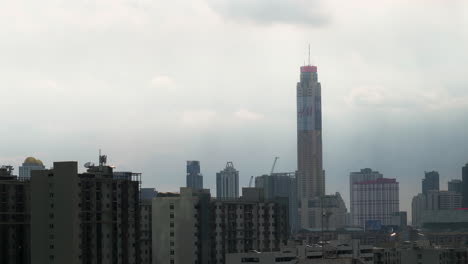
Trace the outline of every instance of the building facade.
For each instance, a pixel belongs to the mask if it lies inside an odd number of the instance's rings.
[[[274,199],[278,197],[288,198],[289,206],[289,221],[292,234],[299,230],[298,208],[297,191],[296,177],[296,173],[293,172],[289,173],[274,173],[270,175],[265,175],[259,176],[255,178],[255,188],[262,188],[264,191],[265,199],[270,200]]]
[[[357,209],[356,206],[357,206],[357,202],[355,200],[353,185],[355,183],[369,181],[375,181],[375,180],[383,178],[383,176],[380,172],[376,171],[373,171],[373,170],[369,168],[364,168],[366,169],[362,169],[358,172],[351,172],[350,175],[350,181],[349,185],[350,191],[350,204],[351,220],[351,224],[354,225],[358,225],[357,218],[352,216],[354,215]]]
[[[239,197],[239,172],[234,167],[232,162],[227,162],[225,169],[224,169],[216,174],[216,180],[217,198],[225,199],[229,198],[234,199]]]
[[[425,194],[429,191],[439,191],[439,173],[436,171],[433,171],[429,172],[425,172],[425,178],[422,179],[422,193]]]
[[[454,179],[448,182],[448,191],[456,192],[462,194],[463,192],[463,185],[461,180],[457,179]]]
[[[322,139],[322,118],[321,95],[321,85],[318,81],[317,67],[309,65],[300,67],[300,80],[297,84],[296,90],[297,94],[297,154],[298,170],[297,175],[298,195],[301,202],[303,210],[307,211],[307,200],[325,195],[325,174],[323,170]]]
[[[33,170],[44,170],[45,168],[42,161],[33,157],[27,157],[24,161],[22,165],[22,166],[19,167],[19,178],[23,179],[26,178],[30,178],[32,169]]]
[[[447,210],[451,210],[461,208],[462,204],[462,196],[460,193],[449,191],[442,191],[430,190],[423,194],[419,194],[412,199],[412,226],[422,226],[422,218],[426,210],[427,211],[437,211],[442,210],[447,213]]]
[[[468,208],[468,163],[463,167],[462,168],[462,189],[463,187],[462,194],[463,195],[462,206],[464,208]]]
[[[346,217],[347,209],[341,196],[338,192],[334,195],[325,195],[321,197],[315,198],[308,201],[308,209],[307,214],[301,214],[301,226],[308,226],[310,230],[314,230],[333,231],[345,227],[346,223]]]
[[[138,173],[128,178],[114,178],[112,167],[106,166],[104,161],[98,166],[89,166],[86,173],[78,173],[78,162],[54,162],[53,169],[40,171],[34,170],[31,177],[31,258],[37,263],[140,263],[139,254],[139,180]]]
[[[200,161],[187,161],[186,170],[186,187],[196,189],[203,189],[203,177],[201,173],[200,165]]]
[[[365,227],[371,220],[374,224],[391,225],[392,218],[392,214],[399,211],[399,184],[395,179],[379,178],[375,180],[356,182],[352,184],[352,205],[354,210],[352,213],[353,219],[353,223],[358,226]]]
[[[140,261],[141,264],[152,264],[152,199],[156,197],[158,192],[153,188],[140,188],[140,232],[139,239]]]
[[[5,264],[29,264],[30,263],[30,183],[28,179],[20,179],[12,174],[13,167],[9,166],[2,166],[0,169],[0,263]]]

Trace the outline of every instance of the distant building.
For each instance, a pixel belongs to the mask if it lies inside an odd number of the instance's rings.
[[[152,264],[152,203],[152,199],[156,197],[158,192],[153,188],[141,188],[140,191],[140,238],[139,242],[140,258],[141,264]]]
[[[187,188],[181,188],[180,194],[168,193],[159,193],[157,198],[153,199],[153,219],[159,219],[153,222],[153,263],[213,263],[224,264],[227,253],[247,252],[251,250],[266,251],[278,250],[289,238],[287,203],[280,201],[265,201],[260,188],[245,188],[242,198],[225,200],[219,199],[212,199],[208,190],[203,190]]]
[[[423,211],[426,210],[426,197],[424,194],[420,193],[419,194],[413,197],[412,200],[412,206],[411,204],[412,212],[412,223],[411,221],[412,226],[420,226]]]
[[[392,214],[399,211],[399,184],[396,179],[380,178],[375,179],[377,180],[373,180],[354,182],[351,187],[352,189],[352,207],[354,211],[352,212],[354,225],[365,227],[370,220],[373,225],[391,225],[392,218]]]
[[[401,229],[406,227],[407,225],[407,212],[405,211],[399,211],[401,212],[396,212],[392,213],[392,221],[391,225],[396,226],[397,226]]]
[[[441,191],[431,190],[424,194],[419,194],[413,198],[412,203],[412,226],[421,226],[422,222],[422,217],[425,211],[437,211],[442,210],[442,214],[448,210],[456,209],[461,207],[462,201],[462,196],[460,193],[449,191]]]
[[[289,221],[291,229],[293,233],[299,230],[298,208],[297,191],[296,177],[296,173],[293,172],[289,173],[274,173],[270,175],[265,175],[259,176],[255,178],[255,187],[260,188],[264,190],[265,199],[270,200],[274,199],[278,197],[284,197],[288,198],[289,202]]]
[[[203,177],[201,173],[200,165],[200,161],[187,161],[186,172],[187,172],[186,177],[186,187],[190,188],[199,189],[203,189]]]
[[[216,174],[216,178],[217,198],[224,199],[228,198],[233,199],[239,197],[239,172],[234,167],[232,162],[227,162],[225,169],[221,171]]]
[[[378,179],[383,178],[383,176],[380,172],[376,171],[373,171],[373,170],[369,168],[364,168],[366,169],[362,169],[358,172],[351,172],[350,175],[350,181],[349,185],[350,191],[350,204],[351,220],[351,224],[354,225],[358,225],[358,223],[357,218],[353,215],[356,213],[357,207],[356,196],[354,193],[353,184],[355,183],[367,181],[374,181]]]
[[[0,263],[5,264],[31,264],[30,245],[30,183],[28,179],[20,179],[12,173],[13,168],[10,166],[1,166],[0,169]]]
[[[427,191],[434,190],[438,191],[439,189],[439,173],[436,171],[432,171],[430,172],[425,172],[425,177],[422,181],[422,193],[426,195]]]
[[[303,215],[302,211],[300,216],[301,226],[308,226],[307,230],[316,230],[333,231],[342,228],[346,226],[346,216],[347,210],[344,202],[339,192],[334,195],[325,195],[321,197],[309,200],[308,203],[308,209],[307,214]]]
[[[22,166],[19,167],[19,177],[22,178],[30,178],[32,169],[33,170],[43,170],[46,168],[45,167],[42,162],[42,161],[33,157],[27,157],[24,161],[22,165]]]
[[[456,192],[462,194],[463,192],[463,184],[461,180],[458,179],[454,179],[448,182],[448,191]]]
[[[464,208],[468,208],[468,162],[462,169],[462,183],[463,191],[462,195],[463,195],[462,207]]]
[[[52,170],[33,170],[31,177],[31,259],[36,263],[125,263],[132,264],[141,263],[139,256],[139,197],[139,174],[135,174],[128,178],[114,178],[113,168],[105,165],[105,156],[100,156],[100,166],[89,166],[87,172],[78,174],[78,162],[54,162]]]

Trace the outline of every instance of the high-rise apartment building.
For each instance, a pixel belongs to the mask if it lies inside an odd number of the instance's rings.
[[[39,171],[33,169],[31,177],[31,259],[36,263],[140,263],[138,246],[139,232],[139,194],[140,174],[132,174],[126,178],[121,175],[117,178],[113,176],[113,168],[105,165],[105,156],[101,156],[99,166],[89,165],[86,173],[78,173],[78,162],[54,162],[52,169]]]
[[[227,162],[225,169],[221,171],[216,174],[216,180],[217,198],[228,199],[233,199],[239,197],[239,172],[234,167],[232,162]]]
[[[352,190],[353,195],[352,200],[352,207],[354,211],[352,212],[353,224],[358,226],[365,227],[369,220],[373,223],[379,222],[382,225],[391,225],[392,221],[392,214],[399,211],[399,184],[396,179],[378,178],[375,180],[363,181],[352,183]]]
[[[468,208],[468,163],[463,167],[462,168],[462,180],[463,194],[462,192],[463,197],[462,206],[464,208]]]
[[[167,263],[200,264],[204,263],[219,264],[224,264],[226,254],[231,253],[247,252],[251,250],[268,251],[279,249],[281,245],[285,243],[289,236],[288,219],[288,208],[286,200],[264,201],[260,188],[247,188],[242,197],[237,199],[212,199],[208,190],[203,190],[187,188],[181,188],[180,193],[159,193],[157,198],[153,199],[153,219],[159,219],[153,222],[153,263]]]
[[[32,169],[33,170],[44,170],[45,168],[42,161],[33,157],[27,157],[24,161],[22,165],[22,166],[19,167],[19,178],[23,179],[26,178],[30,178]]]
[[[299,230],[298,207],[297,192],[296,175],[295,171],[290,173],[274,173],[270,175],[265,175],[259,176],[255,178],[255,188],[262,188],[264,193],[265,199],[270,200],[280,197],[284,198],[288,198],[289,208],[289,222],[291,230],[293,233]]]
[[[352,219],[351,224],[356,225],[358,225],[357,218],[357,216],[352,215],[356,214],[357,208],[355,207],[359,204],[355,200],[357,196],[354,194],[354,190],[353,185],[358,182],[375,181],[375,180],[383,178],[383,176],[380,172],[376,171],[374,171],[370,168],[366,168],[362,169],[358,172],[351,172],[350,175],[350,181],[349,185],[350,191],[350,210]]]
[[[30,263],[30,184],[28,179],[20,179],[12,174],[13,167],[9,166],[2,166],[0,169],[0,263],[5,264],[29,264]]]
[[[422,179],[422,193],[425,194],[429,191],[431,190],[435,190],[438,191],[439,189],[439,173],[436,171],[433,171],[429,172],[425,172],[425,177],[426,178]]]
[[[152,264],[152,199],[156,197],[158,192],[153,188],[140,188],[140,233],[139,237],[140,263],[143,264]]]
[[[456,192],[462,194],[463,192],[463,185],[462,180],[456,179],[454,179],[448,182],[448,191]]]
[[[297,152],[298,172],[297,179],[299,200],[306,200],[321,196],[325,194],[325,177],[323,169],[322,152],[322,119],[321,96],[321,85],[318,81],[317,67],[309,65],[300,67],[300,82],[298,82],[296,90],[297,94]]]
[[[196,189],[203,189],[203,177],[201,173],[200,165],[200,161],[187,161],[186,172],[186,187]]]

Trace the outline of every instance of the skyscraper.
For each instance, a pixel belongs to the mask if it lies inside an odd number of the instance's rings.
[[[436,171],[432,171],[430,172],[425,172],[425,177],[422,181],[422,193],[425,194],[429,191],[431,190],[435,190],[438,191],[439,189],[439,173]]]
[[[383,178],[383,176],[380,172],[376,171],[374,171],[370,168],[365,168],[363,169],[362,169],[358,172],[351,172],[350,175],[350,185],[349,183],[350,191],[350,210],[352,217],[352,224],[356,225],[358,224],[357,219],[357,206],[359,205],[356,200],[356,194],[355,196],[354,191],[353,184],[355,183],[367,181],[375,181],[375,180]]]
[[[314,198],[323,196],[325,193],[325,177],[322,162],[322,125],[321,102],[321,85],[318,81],[317,70],[316,66],[309,65],[300,67],[300,82],[297,83],[297,151],[298,173],[297,178],[298,192],[298,196],[301,201],[301,212],[306,213],[308,200]]]
[[[192,188],[195,189],[203,189],[203,177],[200,172],[200,162],[198,161],[187,161],[187,165],[186,170],[187,174],[186,175],[186,187]]]
[[[221,171],[216,174],[216,179],[217,197],[218,199],[223,198],[239,198],[239,172],[234,167],[232,162],[227,162],[225,169]]]
[[[463,185],[461,180],[457,179],[454,179],[448,182],[448,191],[456,192],[462,194],[463,192]]]
[[[463,191],[462,196],[463,194],[462,207],[464,208],[468,208],[468,163],[463,167],[462,168],[462,181]]]

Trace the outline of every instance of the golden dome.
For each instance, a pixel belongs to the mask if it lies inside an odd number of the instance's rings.
[[[33,157],[27,157],[24,161],[25,164],[33,164],[43,166],[43,162],[40,160]]]

